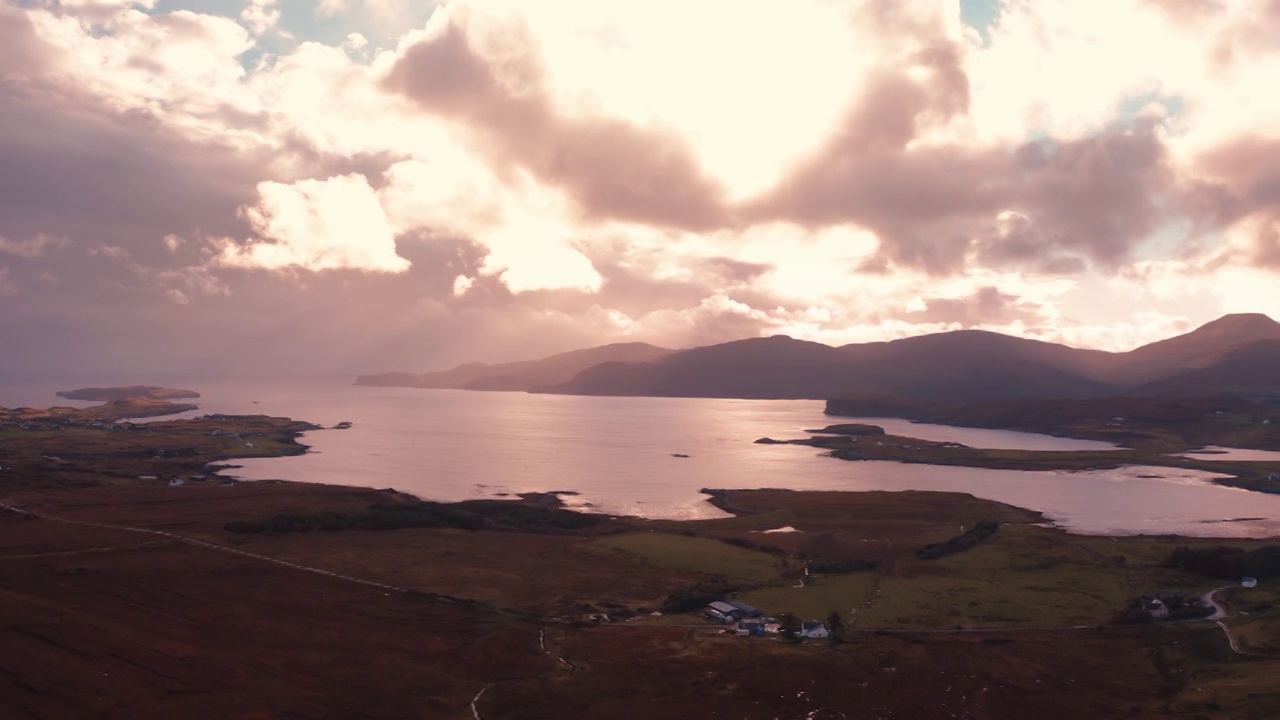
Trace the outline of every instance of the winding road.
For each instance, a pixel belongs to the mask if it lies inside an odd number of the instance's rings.
[[[1206,592],[1201,598],[1202,603],[1214,607],[1215,613],[1203,619],[1214,621],[1218,621],[1227,618],[1227,613],[1225,607],[1218,602],[1215,597],[1216,593],[1229,588],[1231,586],[1223,586]]]
[[[1249,654],[1242,651],[1229,627],[1224,621],[1228,616],[1225,607],[1217,601],[1215,595],[1219,592],[1232,586],[1223,586],[1210,591],[1204,594],[1201,599],[1204,604],[1211,605],[1215,610],[1214,614],[1203,619],[1213,621],[1224,633],[1232,651],[1243,656]]]

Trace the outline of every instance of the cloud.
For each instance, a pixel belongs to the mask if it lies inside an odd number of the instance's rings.
[[[65,237],[53,236],[45,234],[37,234],[23,240],[12,240],[0,235],[0,254],[7,254],[15,257],[29,259],[42,257],[50,249],[59,249],[67,247],[71,244]]]
[[[1017,322],[1029,324],[1039,324],[1045,320],[1045,314],[1034,304],[1020,302],[1018,297],[992,286],[985,286],[964,297],[953,298],[947,297],[920,298],[912,303],[917,309],[911,309],[904,318],[916,323],[938,323],[963,327],[988,326],[1007,326]]]
[[[15,297],[21,293],[20,289],[10,280],[10,272],[8,268],[0,267],[0,298]]]
[[[1106,266],[1118,266],[1155,230],[1173,188],[1164,146],[1156,129],[1109,130],[1095,136],[1063,142],[1025,143],[1015,147],[972,147],[956,144],[913,146],[922,122],[944,122],[964,105],[961,86],[944,81],[933,87],[902,70],[887,73],[856,103],[840,133],[781,182],[774,192],[760,199],[750,211],[754,218],[794,221],[812,227],[853,221],[879,235],[882,253],[894,263],[943,273],[958,270],[975,245],[980,259],[1000,266],[1023,264],[1044,252],[1055,259],[1047,266],[1059,272],[1084,270],[1082,263],[1069,259],[1077,253]]]
[[[341,18],[346,22],[375,31],[379,34],[393,36],[419,24],[437,3],[431,2],[412,2],[408,0],[321,0],[314,11],[322,17],[333,18]]]
[[[363,175],[351,174],[320,180],[304,180],[289,184],[265,181],[258,186],[259,203],[242,209],[244,216],[261,239],[241,243],[227,242],[221,248],[220,263],[230,266],[275,269],[298,267],[310,270],[352,269],[385,272],[404,272],[410,263],[397,255],[393,232],[376,194]]]
[[[1276,228],[1280,221],[1280,138],[1251,134],[1234,138],[1197,156],[1193,162],[1198,175],[1187,191],[1187,202],[1198,225],[1205,230],[1231,229],[1241,241],[1235,248],[1255,264],[1263,267],[1280,268],[1280,254],[1277,250]]]
[[[281,12],[277,5],[277,0],[249,0],[240,14],[239,19],[254,36],[261,35],[277,25],[281,17]]]
[[[588,218],[623,220],[689,228],[710,228],[723,222],[722,190],[701,171],[689,147],[674,133],[657,126],[642,127],[614,118],[569,116],[558,112],[549,95],[536,43],[520,23],[499,24],[464,7],[458,11],[437,13],[425,37],[408,48],[387,76],[385,86],[410,98],[423,109],[462,124],[475,134],[481,150],[500,168],[522,169],[570,194]]]

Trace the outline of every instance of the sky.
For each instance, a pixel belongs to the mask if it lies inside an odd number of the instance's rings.
[[[778,334],[838,345],[973,327],[1078,346],[1120,351],[1182,332],[1229,312],[1280,312],[1280,39],[1280,0],[793,0],[787,3],[465,0],[0,0],[0,378],[89,372],[241,374],[338,373],[436,369],[471,360],[503,362],[622,340],[683,347]]]

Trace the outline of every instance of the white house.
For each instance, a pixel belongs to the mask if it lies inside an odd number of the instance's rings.
[[[1153,619],[1163,619],[1169,617],[1169,609],[1159,597],[1144,599],[1144,607]]]
[[[798,637],[809,639],[824,639],[830,637],[830,632],[828,627],[825,623],[814,621],[807,621],[802,624],[802,628],[797,634]]]
[[[1246,576],[1241,579],[1241,584],[1240,582],[1242,588],[1256,588],[1258,583],[1257,578]]]

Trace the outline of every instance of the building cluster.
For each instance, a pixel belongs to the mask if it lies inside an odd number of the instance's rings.
[[[733,627],[734,634],[743,637],[773,635],[781,634],[784,630],[782,624],[775,618],[765,616],[760,610],[740,601],[713,601],[702,611],[705,616],[717,622]],[[830,637],[830,629],[826,623],[815,621],[805,621],[795,636],[805,639],[821,639]]]

